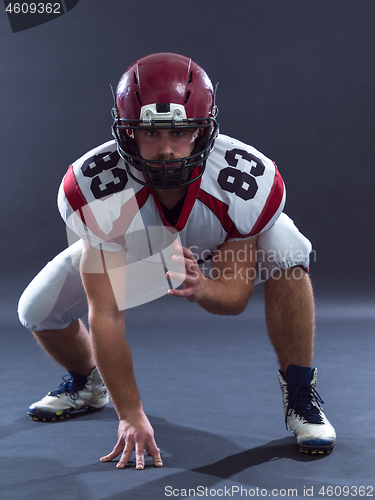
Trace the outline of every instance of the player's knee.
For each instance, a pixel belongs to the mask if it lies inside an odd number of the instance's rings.
[[[298,275],[309,269],[310,257],[312,249],[311,243],[296,227],[291,219],[285,216],[270,229],[258,237],[258,247],[257,251],[258,263],[258,271],[262,280],[266,280],[275,275],[278,270],[291,269]]]
[[[30,330],[39,331],[42,329],[42,322],[44,314],[42,314],[41,308],[37,306],[34,300],[31,299],[28,288],[27,288],[19,299],[18,308],[18,315],[19,319],[23,326]]]
[[[27,328],[36,331],[61,329],[66,327],[74,320],[84,315],[87,310],[87,303],[79,272],[74,267],[72,261],[72,249],[69,248],[62,252],[44,267],[30,283],[23,293],[19,301],[18,308],[18,313],[21,323]]]
[[[23,326],[30,330],[37,332],[45,330],[56,330],[64,328],[70,324],[70,318],[61,315],[59,308],[56,308],[56,302],[53,300],[48,300],[46,297],[39,294],[34,295],[28,287],[20,298],[18,305],[18,313],[19,319]]]

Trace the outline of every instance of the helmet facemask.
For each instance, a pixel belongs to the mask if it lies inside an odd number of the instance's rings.
[[[156,189],[174,189],[191,184],[202,176],[205,168],[207,159],[212,150],[214,142],[218,132],[218,124],[214,118],[197,119],[191,120],[186,119],[178,122],[171,120],[152,120],[146,125],[140,120],[127,120],[115,118],[112,131],[117,143],[119,154],[124,160],[127,171],[130,177],[141,184]],[[162,160],[154,160],[142,158],[134,138],[134,130],[163,130],[167,129],[178,130],[195,130],[197,134],[193,150],[189,156],[180,159]],[[135,174],[132,168],[144,174],[144,178]],[[194,169],[196,169],[193,178],[191,175]]]

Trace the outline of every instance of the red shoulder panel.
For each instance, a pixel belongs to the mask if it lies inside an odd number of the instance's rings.
[[[283,199],[285,190],[283,181],[281,176],[275,164],[275,175],[273,184],[266,202],[262,211],[255,224],[254,225],[250,235],[255,235],[260,233],[264,229],[274,216],[277,212]]]

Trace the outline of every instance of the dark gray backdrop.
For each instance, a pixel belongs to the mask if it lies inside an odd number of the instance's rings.
[[[374,244],[374,111],[375,107],[374,30],[375,4],[374,0],[192,0],[185,2],[170,0],[80,0],[79,5],[57,20],[13,35],[5,12],[0,14],[1,66],[0,90],[1,108],[1,204],[3,285],[17,280],[21,289],[45,263],[66,245],[65,229],[56,207],[57,188],[69,164],[88,150],[111,138],[111,98],[109,83],[116,84],[120,76],[134,60],[151,52],[170,51],[188,55],[205,68],[214,82],[219,81],[218,102],[221,131],[250,143],[276,162],[287,185],[287,212],[314,244],[316,260],[311,269],[317,290],[374,291],[372,263]]]

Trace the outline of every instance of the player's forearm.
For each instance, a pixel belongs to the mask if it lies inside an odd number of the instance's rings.
[[[125,336],[125,322],[122,315],[118,315],[114,317],[93,313],[90,313],[89,318],[92,348],[99,371],[107,388],[113,404],[120,419],[127,419],[132,415],[142,411],[142,405],[134,376],[132,356],[131,351]]]
[[[201,307],[212,314],[227,315],[237,315],[243,312],[246,308],[249,300],[252,294],[252,287],[245,285],[245,278],[240,277],[236,277],[232,274],[227,273],[216,279],[208,278],[205,281],[205,285],[200,297],[196,301]]]

